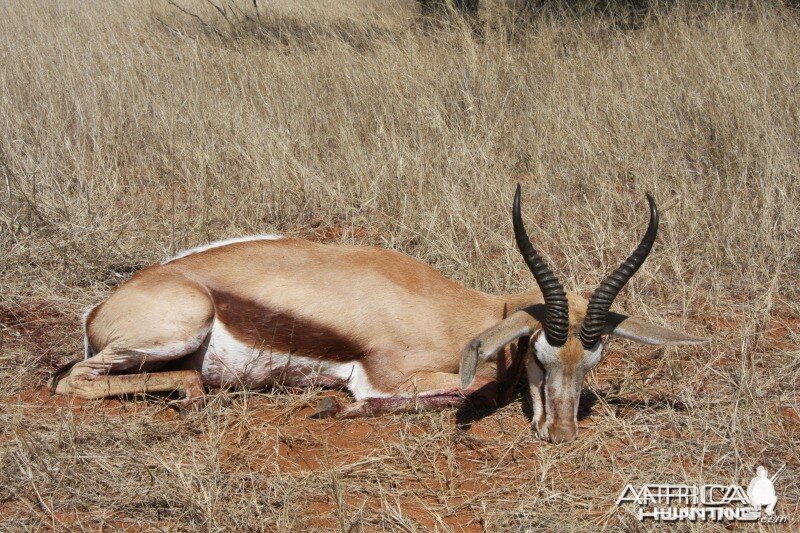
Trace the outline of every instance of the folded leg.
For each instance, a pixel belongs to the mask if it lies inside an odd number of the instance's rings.
[[[68,364],[55,373],[51,381],[51,393],[76,396],[86,399],[92,399],[130,394],[179,391],[185,394],[187,404],[199,405],[203,396],[203,387],[200,374],[194,370],[177,370],[166,372],[154,372],[167,362],[181,359],[197,350],[207,334],[207,329],[203,328],[191,338],[184,341],[175,341],[143,349],[119,347],[113,344],[106,347],[94,356]],[[128,372],[138,372],[134,374],[114,374],[121,371]]]
[[[61,379],[56,385],[56,392],[60,394],[71,395],[86,399],[94,399],[131,394],[145,394],[159,392],[169,392],[178,391],[183,393],[185,397],[185,403],[194,406],[199,406],[204,396],[204,389],[199,373],[193,370],[174,371],[123,375],[95,375],[89,374],[69,375]]]
[[[347,404],[343,404],[330,397],[324,399],[314,417],[319,418],[354,418],[374,416],[390,413],[416,413],[460,406],[467,404],[490,407],[497,405],[499,385],[496,380],[477,377],[469,389],[461,389],[459,374],[430,372],[417,374],[405,389],[412,388],[406,394],[391,397],[369,398]]]

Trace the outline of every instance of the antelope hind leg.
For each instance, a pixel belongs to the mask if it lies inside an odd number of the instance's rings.
[[[86,399],[96,399],[131,394],[142,394],[179,391],[184,393],[185,398],[183,402],[184,406],[195,408],[203,407],[204,399],[204,391],[202,381],[199,373],[193,370],[180,370],[163,372],[123,375],[104,375],[94,376],[90,374],[68,375],[59,380],[54,391],[59,394],[75,396]]]

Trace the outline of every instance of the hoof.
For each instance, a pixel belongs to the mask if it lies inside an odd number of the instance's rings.
[[[340,411],[342,408],[341,404],[333,397],[325,397],[320,403],[316,412],[312,414],[309,418],[318,419],[330,418]]]
[[[51,375],[48,385],[51,394],[62,394],[58,389],[59,382],[70,374],[70,372],[75,365],[81,360],[79,359],[75,359],[61,366]]]
[[[543,422],[541,423],[535,422],[532,428],[537,435],[540,440],[545,441],[549,441],[549,433],[545,423]]]

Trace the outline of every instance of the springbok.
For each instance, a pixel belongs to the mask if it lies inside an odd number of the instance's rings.
[[[488,407],[508,403],[524,364],[532,397],[534,427],[541,438],[557,443],[576,438],[578,402],[584,375],[601,361],[603,333],[648,344],[696,343],[705,341],[609,311],[614,298],[646,259],[656,238],[659,212],[649,194],[650,222],[644,237],[632,255],[600,285],[588,302],[578,294],[567,293],[528,239],[522,220],[519,184],[513,202],[513,225],[517,245],[539,288],[506,296],[491,295],[460,286],[427,265],[394,251],[368,247],[319,244],[300,239],[266,235],[223,241],[187,251],[160,264],[139,271],[85,315],[86,356],[65,366],[54,375],[50,385],[55,393],[92,398],[138,393],[182,391],[188,403],[202,402],[204,387],[257,389],[275,385],[294,387],[324,386],[348,389],[356,401],[346,404],[325,398],[317,415],[344,418],[460,406],[466,402]]]

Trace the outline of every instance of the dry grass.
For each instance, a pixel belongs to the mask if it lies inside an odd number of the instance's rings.
[[[413,1],[269,2],[256,19],[249,0],[222,16],[208,2],[177,1],[203,22],[164,2],[0,2],[0,458],[0,529],[160,529],[345,530],[505,529],[586,530],[642,527],[613,502],[626,482],[747,483],[755,465],[788,466],[777,485],[781,512],[800,522],[800,324],[798,243],[800,235],[800,35],[797,12],[776,5],[677,7],[622,20],[590,12],[544,11],[524,24],[491,4],[479,33],[458,24],[420,22]],[[653,191],[664,212],[660,238],[653,254],[616,306],[714,339],[707,347],[664,350],[611,342],[607,357],[587,383],[587,409],[579,441],[558,447],[538,442],[528,429],[520,399],[458,433],[452,412],[332,423],[306,420],[321,391],[217,396],[206,411],[180,419],[158,399],[145,402],[71,402],[51,398],[40,388],[49,370],[82,350],[79,314],[137,268],[186,247],[225,236],[272,232],[391,247],[427,261],[455,280],[487,291],[510,292],[532,284],[512,245],[508,205],[515,181],[524,183],[527,215],[537,242],[572,289],[590,292],[602,275],[631,250],[644,224],[643,191]]]

